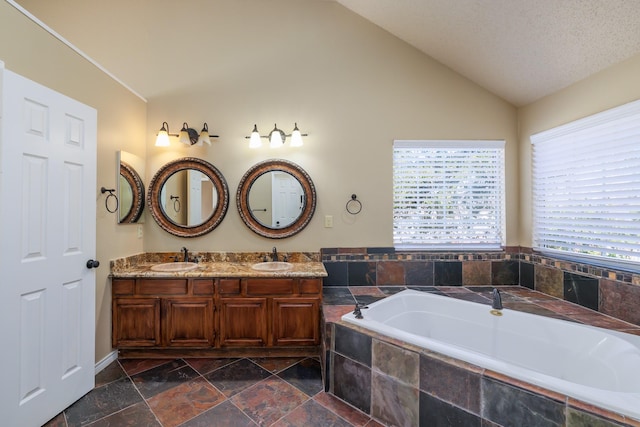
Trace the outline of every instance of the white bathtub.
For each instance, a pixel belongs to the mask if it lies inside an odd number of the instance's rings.
[[[356,319],[352,312],[341,317],[345,321],[418,346],[549,389],[600,407],[640,420],[640,337],[507,309],[502,310],[502,316],[491,315],[490,306],[412,290],[406,290],[374,303],[362,311],[364,319]]]

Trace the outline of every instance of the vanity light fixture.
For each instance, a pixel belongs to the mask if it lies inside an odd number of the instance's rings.
[[[198,139],[196,143],[197,145],[202,146],[204,142],[208,145],[211,145],[211,141],[210,138],[212,137],[209,133],[208,126],[206,122],[205,122],[203,126],[203,128],[200,133]]]
[[[156,139],[155,146],[162,147],[166,147],[170,145],[169,135],[168,130],[168,124],[167,122],[163,122],[162,127],[159,131]]]
[[[298,147],[303,145],[302,135],[297,126],[297,123],[294,123],[294,128],[291,135],[291,140],[290,145],[293,147]]]
[[[257,148],[261,146],[262,144],[261,137],[257,129],[257,125],[254,124],[254,128],[249,138],[250,140],[249,147],[252,148]]]
[[[169,136],[178,137],[180,143],[187,145],[196,145],[201,146],[206,143],[211,146],[211,142],[210,138],[218,138],[218,135],[210,135],[209,132],[207,123],[204,123],[203,128],[199,134],[195,129],[191,128],[185,121],[179,134],[173,134],[169,133],[169,126],[167,122],[163,122],[162,126],[157,135],[155,146],[162,147],[168,147],[170,144]]]
[[[275,148],[279,147],[284,144],[284,140],[286,139],[286,136],[283,131],[277,128],[277,125],[274,124],[274,129],[269,133],[270,148]]]
[[[246,137],[245,138],[250,140],[249,145],[250,148],[257,148],[262,146],[261,138],[269,139],[269,146],[272,148],[276,148],[284,145],[286,138],[290,136],[291,140],[290,145],[293,147],[298,147],[303,145],[302,136],[308,136],[308,134],[302,134],[295,123],[294,128],[291,134],[286,134],[275,125],[273,130],[266,136],[260,135],[256,125],[255,124],[251,135]]]

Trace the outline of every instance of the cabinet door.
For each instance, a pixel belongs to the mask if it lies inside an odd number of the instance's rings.
[[[179,297],[175,298],[163,298],[163,325],[164,345],[172,347],[210,347],[214,345],[214,308],[213,299],[204,297],[200,298],[192,297]]]
[[[273,333],[274,345],[279,346],[294,346],[315,345],[319,345],[320,317],[320,298],[273,298]]]
[[[160,300],[157,298],[115,298],[113,304],[112,343],[114,347],[144,347],[160,345],[161,341],[160,332]]]
[[[267,344],[267,298],[220,298],[220,345],[223,347],[261,347]]]

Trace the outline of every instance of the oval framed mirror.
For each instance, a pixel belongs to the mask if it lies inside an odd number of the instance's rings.
[[[229,190],[225,179],[218,169],[204,160],[196,158],[183,158],[169,163],[160,168],[149,184],[147,201],[151,215],[161,228],[174,235],[181,237],[196,237],[210,232],[218,226],[224,218],[228,209],[229,201]]]
[[[144,185],[142,180],[134,168],[126,162],[120,160],[119,169],[119,196],[118,223],[137,223],[141,216],[144,208],[145,193],[144,195]]]
[[[292,162],[280,159],[270,159],[257,164],[250,168],[241,179],[236,196],[237,207],[242,220],[254,232],[264,237],[276,239],[289,237],[298,233],[307,226],[314,213],[316,205],[316,194],[314,185],[311,179],[304,169]]]

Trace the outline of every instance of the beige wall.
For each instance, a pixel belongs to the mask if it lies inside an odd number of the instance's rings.
[[[193,156],[210,160],[225,176],[233,196],[226,219],[211,234],[187,240],[170,236],[151,220],[145,223],[144,249],[148,251],[175,251],[184,245],[193,250],[263,250],[276,244],[283,250],[315,251],[322,247],[345,246],[392,246],[392,140],[397,139],[503,139],[507,141],[507,245],[518,244],[518,156],[516,108],[333,1],[283,0],[219,0],[180,2],[165,0],[120,1],[132,13],[122,14],[117,2],[93,2],[66,0],[60,4],[35,0],[19,1],[94,57],[102,58],[148,98],[146,183],[163,164],[178,157]],[[243,224],[235,206],[235,194],[240,178],[252,165],[269,158],[284,158],[300,164],[314,180],[318,195],[317,214],[301,234],[276,242],[257,236]],[[211,148],[179,147],[155,148],[155,134],[165,120],[176,133],[184,121],[198,130],[206,120],[212,132],[222,136]],[[265,135],[276,124],[289,133],[295,121],[309,136],[301,149],[249,150],[246,138],[255,123]],[[355,217],[347,213],[344,206],[354,192],[363,203],[362,212]],[[334,228],[324,229],[324,215],[334,216]],[[117,22],[119,30],[113,32],[113,22]]]
[[[612,108],[633,101],[640,99],[640,54],[626,61],[611,67],[601,72],[518,110],[520,155],[520,210],[521,214],[518,240],[522,246],[532,246],[532,216],[531,149],[530,136],[542,131]]]
[[[392,246],[392,172],[391,149],[393,139],[472,138],[507,140],[507,245],[530,245],[531,223],[530,158],[529,135],[640,97],[640,55],[518,111],[512,106],[335,3],[291,0],[199,2],[197,11],[184,9],[182,2],[168,1],[142,15],[122,17],[106,2],[76,4],[83,13],[100,8],[101,22],[70,16],[51,2],[25,1],[26,5],[49,12],[52,26],[61,18],[80,20],[66,27],[64,34],[78,31],[90,38],[92,29],[104,22],[133,28],[142,17],[165,24],[168,40],[153,45],[145,34],[130,40],[132,46],[149,42],[149,51],[126,56],[121,65],[136,68],[135,64],[162,56],[163,60],[180,63],[181,69],[169,71],[162,67],[144,77],[145,87],[155,87],[147,105],[5,3],[0,0],[0,57],[6,67],[98,109],[98,186],[115,186],[115,153],[122,149],[147,159],[145,184],[164,163],[182,156],[202,157],[215,165],[226,177],[232,196],[229,212],[220,226],[210,234],[194,239],[178,239],[161,230],[147,213],[143,240],[137,238],[136,225],[116,226],[114,215],[105,213],[104,198],[96,188],[97,218],[97,256],[103,263],[97,278],[97,360],[110,352],[110,288],[107,276],[107,260],[144,251],[177,251],[184,245],[193,250],[267,250],[276,243],[280,250],[315,251],[324,246]],[[268,158],[283,158],[296,162],[308,171],[316,186],[318,197],[317,213],[306,230],[292,238],[276,241],[260,238],[243,225],[235,207],[235,192],[240,178],[252,165]],[[222,135],[210,148],[153,147],[156,132],[166,120],[174,133],[185,120],[198,129],[205,120],[213,133]],[[249,150],[246,138],[255,122],[265,135],[275,123],[289,133],[295,121],[309,136],[301,149]],[[130,48],[124,39],[115,42],[93,33],[110,60]],[[363,202],[362,213],[353,217],[344,210],[352,192]],[[196,14],[208,23],[180,31],[180,23],[187,25]],[[206,49],[193,49],[194,33],[206,42]],[[334,216],[334,228],[324,229],[324,215]],[[163,91],[169,79],[178,77],[179,84]],[[224,12],[230,12],[239,19],[226,19]],[[275,31],[264,30],[275,21]],[[181,78],[187,66],[189,78]]]
[[[325,246],[392,246],[392,140],[397,139],[505,139],[507,143],[507,245],[518,245],[519,188],[516,108],[507,103],[334,2],[302,2],[295,0],[275,0],[268,2],[200,2],[198,15],[211,17],[211,25],[197,27],[197,34],[215,50],[194,49],[188,34],[172,26],[165,32],[171,40],[154,48],[166,55],[166,61],[179,61],[183,67],[195,67],[197,77],[180,79],[179,89],[155,90],[147,105],[0,0],[0,56],[8,68],[88,104],[98,109],[98,186],[115,186],[115,152],[122,149],[146,158],[146,185],[161,165],[178,157],[193,156],[209,160],[225,175],[232,197],[228,214],[220,226],[210,234],[192,239],[181,239],[165,233],[147,213],[143,240],[136,239],[136,225],[116,226],[114,216],[105,212],[102,197],[97,190],[98,226],[98,256],[105,268],[98,269],[97,330],[97,360],[110,352],[110,288],[107,276],[107,260],[143,251],[178,251],[183,245],[192,250],[269,250],[275,243],[281,251],[316,251]],[[319,199],[315,217],[303,232],[291,238],[275,241],[257,236],[243,224],[235,206],[235,194],[239,180],[252,165],[269,158],[285,158],[302,166],[312,176]],[[222,135],[210,148],[183,147],[155,148],[155,134],[165,120],[175,133],[185,120],[198,130],[206,120],[212,133]],[[303,148],[249,150],[246,138],[255,123],[265,135],[275,123],[288,133],[297,121],[301,130],[310,134]],[[182,2],[166,2],[148,12],[179,16],[184,13]],[[162,88],[172,75],[161,68],[145,77],[146,85]],[[355,217],[347,213],[344,206],[354,192],[363,203],[362,212]],[[241,21],[225,20],[211,4],[225,4]],[[265,37],[264,27],[277,20],[277,30]],[[324,229],[324,215],[333,215],[334,228]],[[68,25],[67,30],[91,31],[84,25]],[[127,61],[142,60],[149,54],[142,52],[139,57],[126,57]],[[34,8],[45,7],[50,2],[29,2]],[[101,2],[90,7],[109,7]],[[105,15],[105,22],[116,22]]]
[[[115,215],[105,212],[104,197],[98,189],[102,186],[116,188],[116,152],[123,149],[145,158],[146,118],[146,104],[140,99],[43,30],[4,1],[0,1],[0,60],[4,61],[6,68],[93,107],[98,111],[97,185],[96,192],[97,222],[97,258],[102,264],[97,270],[96,307],[96,360],[103,359],[111,350],[110,338],[111,314],[110,282],[108,278],[110,259],[141,252],[143,247],[142,240],[136,238],[135,225],[117,226]]]
[[[211,55],[200,55],[192,65],[212,72],[181,83],[181,89],[149,97],[147,143],[147,182],[165,162],[181,156],[201,157],[213,163],[225,176],[232,194],[230,209],[222,224],[208,235],[186,240],[164,233],[153,220],[145,223],[145,251],[176,251],[185,244],[190,250],[267,250],[275,244],[282,250],[316,251],[323,247],[350,246],[392,246],[392,143],[394,139],[505,139],[507,143],[507,244],[517,244],[518,194],[516,111],[514,107],[334,2],[282,1],[234,3],[235,13],[242,17],[240,37],[237,21],[226,22],[213,19],[212,28],[201,28],[202,38],[211,40]],[[309,173],[317,189],[318,201],[316,213],[306,229],[298,235],[277,242],[257,236],[243,224],[235,206],[235,192],[242,176],[252,165],[269,158],[284,158],[299,164]],[[222,136],[210,148],[179,147],[174,138],[170,149],[153,146],[156,132],[166,120],[174,133],[185,120],[198,130],[206,120],[211,131]],[[301,149],[290,148],[249,150],[247,139],[255,123],[264,135],[276,124],[290,134],[295,121],[309,135]],[[199,43],[178,32],[173,32],[168,50],[175,53],[179,47]],[[362,212],[355,217],[347,213],[344,207],[354,192],[363,203]],[[180,3],[164,4],[166,14],[179,14]],[[324,215],[333,215],[334,228],[324,228]],[[233,68],[233,75],[220,80],[221,69]],[[277,32],[265,31],[270,22],[278,22]],[[202,3],[202,14],[215,14]],[[196,55],[200,50],[189,49],[187,53]],[[225,49],[219,49],[220,40],[224,41]]]

